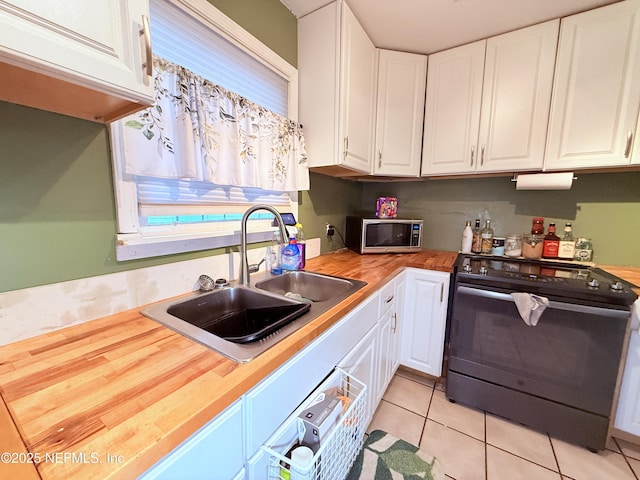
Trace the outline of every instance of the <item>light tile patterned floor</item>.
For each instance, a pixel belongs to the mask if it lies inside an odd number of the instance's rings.
[[[597,454],[498,417],[447,400],[442,385],[408,371],[400,370],[394,377],[373,417],[368,431],[380,429],[405,440],[436,456],[442,464],[448,479],[461,480],[640,480],[640,446],[617,439],[611,439],[606,450]]]

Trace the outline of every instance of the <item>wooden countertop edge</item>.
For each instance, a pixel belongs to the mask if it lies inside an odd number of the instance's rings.
[[[4,401],[0,396],[0,454],[5,455],[10,455],[8,462],[4,457],[0,463],[3,478],[15,480],[42,480],[34,464],[29,459],[29,453]]]

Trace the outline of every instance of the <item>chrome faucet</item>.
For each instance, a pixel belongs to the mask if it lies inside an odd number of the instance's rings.
[[[268,205],[260,204],[251,207],[245,211],[241,221],[241,235],[240,254],[241,258],[240,269],[240,284],[249,286],[250,282],[250,275],[249,266],[247,258],[247,220],[252,213],[258,210],[266,210],[270,212],[275,216],[283,242],[286,242],[288,235],[284,222],[279,212],[274,208]]]

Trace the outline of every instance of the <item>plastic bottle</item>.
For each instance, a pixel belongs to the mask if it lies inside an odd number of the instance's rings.
[[[564,229],[563,234],[560,239],[558,255],[558,258],[568,260],[573,260],[575,252],[575,240],[573,235],[571,223],[567,222]]]
[[[474,253],[481,253],[482,249],[482,241],[480,224],[480,220],[476,218],[475,222],[475,226],[473,230],[473,237],[471,251]]]
[[[473,231],[471,227],[471,221],[466,221],[466,225],[463,231],[462,235],[462,239],[461,252],[464,253],[471,253],[472,249],[473,237]]]
[[[491,227],[491,220],[486,220],[485,226],[482,230],[481,235],[482,241],[481,254],[491,254],[492,250],[492,243],[494,231]]]
[[[554,223],[550,223],[548,228],[548,232],[545,236],[543,242],[543,250],[542,257],[549,259],[558,258],[560,239],[555,233],[556,228]]]
[[[282,270],[298,270],[300,261],[300,253],[295,237],[291,237],[289,244],[285,246],[282,250]]]
[[[297,243],[299,251],[300,260],[298,269],[301,270],[305,268],[306,262],[306,238],[304,233],[302,224],[298,222],[295,226],[297,231],[296,238]]]
[[[267,269],[273,274],[281,274],[282,272],[281,258],[282,246],[282,242],[279,230],[275,229],[273,233],[273,237],[271,245],[267,247],[267,253],[266,257],[267,265]]]

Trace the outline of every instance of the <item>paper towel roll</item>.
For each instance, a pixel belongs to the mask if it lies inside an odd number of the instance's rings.
[[[516,190],[569,190],[572,185],[574,175],[573,172],[565,172],[561,173],[552,173],[530,174],[518,175],[516,181]]]

